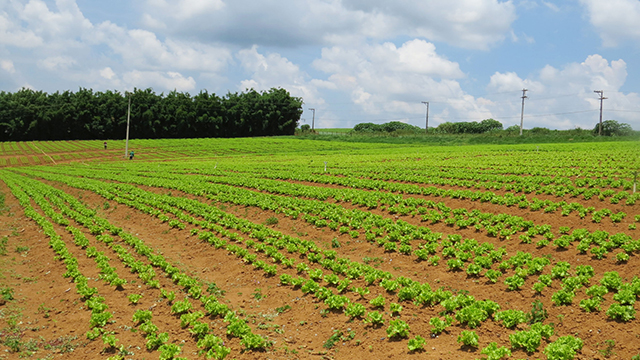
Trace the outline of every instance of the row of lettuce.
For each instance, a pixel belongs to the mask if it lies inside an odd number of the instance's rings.
[[[175,216],[174,225],[180,227],[180,220],[203,225],[181,211],[186,210],[211,222],[215,220],[225,227],[249,233],[251,237],[267,244],[256,243],[253,239],[244,241],[245,247],[227,243],[219,238],[202,233],[201,238],[242,258],[270,276],[277,274],[276,266],[268,264],[249,250],[265,254],[275,262],[280,262],[285,268],[293,267],[295,261],[278,251],[284,249],[291,254],[297,252],[312,264],[317,263],[332,273],[324,275],[321,269],[309,267],[305,262],[294,267],[309,278],[281,274],[280,281],[284,284],[294,286],[325,301],[329,309],[341,309],[350,317],[363,317],[374,323],[382,320],[381,315],[374,310],[365,315],[363,305],[338,294],[350,289],[361,296],[369,291],[366,287],[349,288],[351,281],[362,278],[368,285],[379,283],[386,291],[397,295],[399,302],[412,301],[417,304],[430,306],[441,305],[461,323],[472,328],[493,315],[499,307],[493,302],[469,301],[467,295],[456,296],[442,289],[432,290],[428,284],[422,284],[406,278],[395,279],[369,266],[336,258],[335,251],[321,252],[315,244],[283,235],[257,224],[240,220],[207,205],[182,198],[147,194],[129,185],[120,184],[107,186],[106,183],[29,171],[33,175],[64,182],[69,185],[92,190],[110,199],[120,199],[128,205],[170,221],[168,216],[157,213],[160,208]],[[384,244],[391,242],[407,246],[413,238],[425,240],[420,249],[432,254],[431,262],[437,263],[435,252],[441,245],[442,256],[449,259],[446,263],[451,270],[460,269],[460,265],[473,259],[466,272],[473,275],[473,269],[488,269],[485,275],[491,278],[512,268],[515,274],[504,281],[511,290],[519,290],[527,276],[539,274],[539,283],[548,286],[553,278],[560,280],[563,287],[552,296],[557,305],[570,304],[576,290],[589,282],[594,273],[593,268],[575,268],[576,276],[570,276],[570,264],[556,263],[549,276],[540,274],[548,264],[547,258],[533,258],[529,253],[520,253],[503,262],[504,249],[494,249],[490,243],[478,244],[476,240],[463,239],[452,234],[443,239],[441,234],[434,233],[423,227],[416,228],[400,221],[394,223],[376,217],[386,232]],[[620,282],[619,286],[608,286],[609,280],[617,275],[613,272],[602,277],[601,284],[589,287],[585,293],[591,297],[580,302],[585,311],[599,310],[599,305],[608,291],[615,292],[614,301],[606,313],[613,319],[630,322],[635,316],[633,304],[640,288],[637,278],[630,283]],[[166,180],[148,177],[132,178],[118,173],[119,181],[171,188],[199,195],[205,194],[217,200],[251,206],[258,206],[286,214],[286,208],[271,208],[260,199],[250,202],[246,199],[259,198],[260,193],[252,192],[240,198],[219,197],[224,191],[212,192],[213,185],[189,180],[185,186]],[[372,219],[355,211],[342,214],[345,226],[351,226],[358,222],[365,228]],[[527,336],[519,332],[513,335],[512,345],[514,349],[526,347],[520,344],[531,340],[517,340],[518,338],[541,337],[549,332],[532,327]],[[547,357],[552,358],[556,347],[576,350],[578,342],[562,338],[547,347]],[[406,336],[408,326],[396,318],[387,330],[389,336]],[[431,319],[434,333],[445,324],[451,324],[450,317]],[[231,240],[242,242],[237,236],[223,229],[217,229]],[[323,278],[330,287],[335,285],[338,295],[317,282]],[[417,336],[409,342],[415,348],[423,339]],[[306,215],[302,217],[314,223],[320,218]],[[485,350],[492,348],[501,354],[505,351],[492,345]],[[465,338],[474,336],[461,334],[460,341],[466,344]],[[523,314],[516,312],[511,317],[522,319]],[[376,306],[382,301],[371,299],[371,305]],[[587,232],[583,237],[593,239],[594,235]],[[636,244],[627,240],[617,245]],[[498,271],[489,268],[498,262]],[[393,303],[389,306],[398,309],[399,303]],[[510,316],[498,315],[497,320]],[[617,240],[608,240],[615,245]],[[115,191],[121,194],[116,198]]]
[[[116,331],[106,329],[111,325],[113,316],[105,302],[105,297],[98,295],[98,288],[88,286],[88,278],[82,274],[78,261],[67,248],[61,236],[56,233],[54,225],[31,206],[31,199],[55,224],[66,226],[66,230],[73,236],[75,245],[85,250],[85,257],[94,258],[96,266],[100,269],[100,278],[107,284],[121,289],[128,282],[118,275],[115,267],[109,265],[109,257],[92,245],[84,232],[91,234],[114,254],[151,289],[158,289],[171,305],[171,312],[180,317],[181,327],[188,328],[197,340],[197,345],[208,358],[223,359],[231,350],[224,346],[222,338],[212,333],[207,323],[199,320],[206,315],[223,318],[228,323],[227,335],[240,338],[246,349],[261,349],[268,345],[267,340],[251,331],[245,321],[241,319],[214,295],[205,295],[202,283],[174,266],[140,239],[114,226],[70,195],[37,181],[3,172],[2,177],[25,209],[25,214],[36,221],[50,238],[50,245],[56,252],[57,258],[64,262],[67,270],[64,276],[72,279],[76,284],[77,292],[91,312],[90,331],[85,335],[90,341],[101,337],[107,349],[112,348],[122,351],[129,348],[122,344],[117,345]],[[159,350],[160,359],[177,358],[182,348],[174,342],[170,342],[168,332],[162,332],[151,322],[152,314],[151,310],[137,310],[131,318],[145,338],[147,350]],[[165,288],[156,277],[156,269],[160,270],[185,292],[187,299],[175,301],[176,292]],[[197,300],[202,310],[191,311],[193,307],[189,299]],[[131,294],[128,299],[133,303],[137,302],[139,295]],[[112,236],[118,236],[126,245],[116,244]],[[69,224],[69,219],[83,227],[83,231]]]
[[[602,260],[609,252],[618,251],[615,255],[621,263],[627,261],[630,255],[640,247],[640,243],[623,232],[614,234],[599,230],[575,229],[570,233],[570,227],[561,227],[555,231],[548,225],[535,223],[517,216],[489,213],[463,208],[450,208],[443,203],[397,194],[347,189],[333,189],[239,176],[204,176],[173,174],[154,171],[114,171],[94,169],[85,176],[142,185],[155,186],[181,190],[196,195],[205,194],[215,200],[271,210],[295,218],[299,217],[315,226],[324,227],[356,237],[364,235],[365,240],[376,242],[390,251],[397,251],[408,254],[412,253],[424,260],[426,255],[432,255],[431,244],[421,244],[419,249],[415,249],[409,242],[414,239],[426,240],[422,234],[411,235],[417,227],[401,220],[394,222],[389,219],[358,208],[348,210],[343,205],[324,202],[329,198],[346,203],[384,210],[392,214],[419,216],[422,222],[432,224],[443,223],[455,229],[470,228],[504,240],[516,237],[523,243],[531,243],[535,240],[538,247],[552,245],[560,249],[576,248],[580,253],[589,254]],[[614,223],[623,220],[627,213],[613,213],[607,208],[592,212],[592,220],[599,223],[607,214]],[[60,174],[66,173],[77,176],[83,176],[83,169],[77,168],[51,169]],[[628,226],[635,227],[635,222]]]

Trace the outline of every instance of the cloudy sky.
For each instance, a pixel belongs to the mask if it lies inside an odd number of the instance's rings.
[[[598,120],[600,103],[594,90],[604,90],[604,118],[627,122],[640,131],[640,0],[395,0],[108,0],[0,0],[0,90],[13,92],[25,87],[51,92],[86,88],[124,91],[136,88],[152,88],[158,93],[174,90],[196,94],[203,89],[220,95],[252,88],[260,91],[279,86],[304,99],[304,122],[311,124],[314,107],[316,128],[347,127],[363,122],[401,121],[424,127],[426,108],[422,101],[430,102],[429,126],[448,121],[478,121],[492,117],[509,126],[520,122],[522,88],[528,89],[525,105],[525,128],[540,126],[562,129],[593,127]]]

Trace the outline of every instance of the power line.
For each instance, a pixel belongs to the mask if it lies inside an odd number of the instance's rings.
[[[422,119],[418,117],[384,118],[377,118],[353,119],[331,118],[324,118],[324,116],[322,120],[328,121],[349,122],[359,122],[366,121],[364,122],[387,121],[401,121],[405,120],[410,121],[416,120],[415,121]],[[592,109],[590,110],[582,110],[576,111],[555,113],[533,114],[524,115],[525,118],[533,118],[549,116],[564,115],[577,114],[581,113],[594,112],[599,110],[597,109]],[[478,117],[471,118],[467,117],[455,117],[441,116],[437,115],[436,117],[439,119],[450,120],[477,120]],[[499,119],[516,119],[520,116],[494,116]]]
[[[627,112],[636,113],[640,113],[640,110],[618,110],[608,109],[608,111],[613,112]]]
[[[584,110],[568,112],[557,113],[537,114],[526,115],[525,117],[529,118],[536,117],[554,116],[559,115],[566,115],[573,114],[590,112],[597,111],[597,109],[594,109],[590,110]],[[512,116],[510,117],[499,117],[502,119],[519,118],[516,116]]]
[[[578,94],[572,93],[570,94],[566,94],[556,95],[547,97],[537,98],[539,97],[532,98],[532,102],[534,100],[552,100],[563,97],[572,97],[579,96],[582,94]]]
[[[490,93],[486,93],[484,96],[502,95],[503,94],[511,94],[521,91],[519,90],[510,90],[506,91]]]

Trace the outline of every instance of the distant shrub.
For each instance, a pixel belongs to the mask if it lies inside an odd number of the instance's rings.
[[[546,135],[551,133],[551,130],[547,128],[541,127],[535,127],[531,129],[528,131],[532,134],[539,135]]]
[[[505,133],[506,132],[510,134],[514,134],[519,133],[520,129],[520,126],[518,125],[512,125],[505,129]]]
[[[299,127],[301,128],[296,129],[295,132],[296,135],[317,134],[317,132],[311,129],[311,126],[307,124],[304,124]]]
[[[436,133],[455,134],[479,134],[488,132],[496,130],[503,130],[503,125],[499,121],[492,119],[486,119],[479,122],[459,122],[453,123],[449,122],[441,123],[436,129]],[[518,129],[519,132],[519,126]]]
[[[383,131],[389,132],[404,131],[419,131],[424,130],[416,126],[396,121],[391,122],[387,123],[381,125]]]
[[[354,126],[353,131],[358,132],[378,132],[382,131],[382,126],[378,124],[370,123],[361,123]]]
[[[424,131],[419,127],[397,121],[392,122],[384,123],[385,124],[363,123],[357,124],[353,129],[353,131],[363,133],[381,133],[385,132],[389,133],[402,132],[411,132]]]
[[[602,136],[627,136],[633,134],[633,130],[629,124],[624,123],[620,123],[615,120],[606,120],[602,122]],[[593,132],[594,136],[599,134],[599,128],[600,124],[599,123],[594,126]]]

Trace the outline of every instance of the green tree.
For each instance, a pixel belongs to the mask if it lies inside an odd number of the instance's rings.
[[[173,91],[158,95],[151,89],[135,89],[130,93],[123,94],[111,91],[95,92],[91,89],[81,88],[76,92],[67,91],[50,94],[25,88],[15,93],[0,92],[0,141],[4,141],[123,138],[126,130],[128,104],[131,99],[131,119],[130,132],[132,138],[172,138],[260,136],[293,135],[302,113],[302,99],[291,95],[284,89],[276,88],[260,92],[251,89],[244,93],[231,93],[222,98],[204,91],[193,97],[188,93]]]
[[[629,124],[624,123],[620,123],[615,120],[606,120],[602,122],[602,131],[601,136],[627,136],[632,134],[633,130]],[[593,135],[599,135],[599,130],[600,125],[598,122],[593,130]]]

